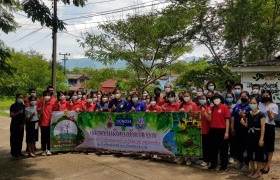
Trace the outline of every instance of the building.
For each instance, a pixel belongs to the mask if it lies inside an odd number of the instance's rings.
[[[250,62],[237,65],[233,66],[231,69],[232,72],[235,72],[240,73],[241,77],[241,83],[243,84],[244,88],[245,91],[252,92],[252,85],[254,84],[258,84],[261,86],[261,90],[265,90],[263,89],[269,90],[272,92],[273,100],[275,103],[280,104],[280,60],[276,59],[269,61],[264,61]]]
[[[104,92],[113,92],[117,85],[117,80],[113,79],[108,79],[110,80],[107,80],[102,83],[101,82],[101,86],[100,90]]]
[[[85,81],[89,79],[87,76],[80,74],[68,74],[67,76],[69,89],[75,91],[80,90],[82,91],[86,89]]]

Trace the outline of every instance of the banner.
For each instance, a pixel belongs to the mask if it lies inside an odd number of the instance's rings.
[[[81,112],[67,111],[65,112],[53,112],[51,123],[51,152],[62,151],[83,151],[122,152],[136,154],[149,154],[165,156],[174,156],[202,157],[201,127],[200,112],[193,113],[177,112],[150,113],[146,112],[128,113],[85,112]]]

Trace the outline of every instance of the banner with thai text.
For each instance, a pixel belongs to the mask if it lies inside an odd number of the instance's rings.
[[[51,123],[51,152],[70,151],[97,151],[117,153],[122,152],[136,154],[149,154],[165,156],[177,156],[198,157],[202,157],[201,128],[200,114],[195,112],[190,113],[180,112],[176,112],[150,113],[146,112],[126,113],[87,112],[81,112],[67,111],[65,112],[53,112]]]

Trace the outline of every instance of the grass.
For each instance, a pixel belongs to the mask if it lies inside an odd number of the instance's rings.
[[[11,105],[13,104],[15,100],[12,98],[1,98],[0,101],[0,116],[4,116],[8,117],[9,115],[10,114],[5,111],[8,110],[9,110]]]

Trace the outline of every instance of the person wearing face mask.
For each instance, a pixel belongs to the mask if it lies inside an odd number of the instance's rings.
[[[24,115],[25,109],[24,102],[24,98],[23,94],[16,94],[16,99],[15,103],[11,105],[10,110],[11,123],[10,126],[10,143],[11,151],[12,158],[17,159],[19,159],[22,154],[22,145],[24,133],[25,113]]]
[[[168,102],[167,102],[162,106],[162,110],[165,112],[175,112],[180,110],[180,103],[176,102],[176,96],[174,91],[169,91],[171,92],[167,93],[167,98]]]
[[[191,111],[195,111],[197,110],[197,106],[192,100],[191,93],[187,91],[186,90],[183,94],[183,101],[180,106],[180,111],[190,112]]]
[[[233,91],[233,87],[235,83],[234,81],[229,79],[230,80],[226,80],[225,83],[226,92],[225,90],[222,94],[222,95],[225,100],[226,98],[227,93],[232,93]]]
[[[36,89],[34,88],[30,88],[29,91],[29,96],[37,97],[36,96]],[[26,98],[25,97],[24,102],[25,107],[28,107],[30,105],[29,102],[29,98]]]
[[[199,97],[199,104],[200,104],[197,109],[197,111],[200,111],[201,115],[202,133],[202,141],[203,157],[203,161],[201,164],[202,167],[206,167],[210,161],[209,158],[209,153],[210,148],[209,139],[209,126],[211,119],[212,109],[207,100],[206,96],[204,95],[200,96]]]
[[[254,98],[250,100],[250,107],[252,110],[244,116],[241,120],[241,124],[248,129],[247,151],[247,155],[249,160],[250,170],[250,174],[247,176],[254,179],[261,177],[261,170],[265,155],[264,150],[264,145],[265,123],[265,114],[258,109],[258,104],[257,100]],[[255,162],[257,162],[257,168],[255,168]]]
[[[62,91],[58,91],[57,94],[57,100],[54,105],[53,110],[54,111],[64,111],[69,109],[69,104],[66,100],[64,93]]]
[[[95,111],[96,107],[96,103],[97,99],[96,94],[95,96],[91,96],[89,93],[86,98],[86,102],[87,101],[84,105],[83,108],[84,106],[84,111]]]
[[[107,94],[103,94],[101,97],[101,101],[97,103],[97,107],[96,107],[98,112],[108,112],[109,108],[109,96]]]
[[[39,123],[41,128],[41,148],[43,152],[42,153],[43,156],[49,156],[51,155],[50,148],[50,130],[51,118],[52,112],[54,105],[51,101],[50,91],[44,91],[43,94],[43,96],[38,103],[37,109],[40,117]]]
[[[207,98],[207,100],[211,107],[213,107],[214,106],[213,99],[214,94],[211,92],[207,92],[206,96]]]
[[[83,105],[81,101],[78,97],[78,94],[75,92],[74,92],[71,97],[71,100],[68,102],[69,106],[68,106],[70,111],[83,111]]]
[[[54,90],[53,86],[48,86],[47,89],[47,91],[49,91],[51,99],[50,98],[50,103],[53,104],[57,101],[56,100],[54,96]]]
[[[37,105],[36,97],[32,96],[29,97],[30,106],[26,107],[25,110],[26,131],[26,139],[28,156],[31,157],[35,157],[35,144],[37,140],[38,142],[38,123],[39,121],[37,109]]]
[[[242,171],[247,171],[248,167],[248,159],[244,155],[246,151],[247,128],[243,126],[240,122],[242,117],[244,117],[246,113],[250,113],[251,109],[249,105],[249,93],[245,91],[244,91],[240,94],[240,98],[241,104],[236,104],[232,112],[231,127],[232,142],[231,144],[232,152],[235,154],[231,154],[239,161],[239,163],[236,167],[241,168]]]
[[[261,101],[260,86],[259,84],[253,84],[252,87],[252,94],[250,95],[250,99],[255,98],[259,104]]]
[[[162,95],[161,95],[164,101],[163,104],[167,102],[168,102],[167,94],[171,91],[172,87],[171,83],[167,82],[164,87],[164,91]]]
[[[209,92],[215,93],[216,88],[216,84],[214,82],[210,81],[206,84],[206,88],[208,91]]]
[[[113,92],[114,96],[114,99],[110,101],[109,106],[109,112],[124,112],[126,111],[126,107],[128,102],[124,99],[122,97],[122,93],[119,89],[115,89]]]
[[[198,92],[196,92],[196,96],[197,97],[193,98],[193,102],[198,106],[200,105],[199,102],[200,96],[203,96],[204,95],[204,91],[202,87],[198,87],[196,91]]]
[[[138,94],[136,93],[135,93],[131,95],[131,100],[132,98],[131,102],[128,102],[126,108],[126,112],[137,112],[146,111],[146,107],[145,103],[141,102],[138,98]]]
[[[98,91],[97,94],[98,101],[96,102],[101,102],[101,98],[103,94],[102,93],[101,91]]]
[[[158,105],[157,104],[157,97],[155,96],[151,96],[150,98],[150,102],[147,106],[146,112],[162,112],[162,108]]]
[[[241,92],[243,91],[243,84],[239,83],[238,83],[234,85],[233,89],[233,93],[235,98],[234,102],[236,103],[234,104],[241,104],[242,103],[240,99]]]
[[[223,104],[223,98],[220,94],[215,94],[213,98],[213,101],[215,105],[212,108],[211,120],[209,126],[209,134],[211,146],[209,157],[210,156],[211,167],[210,165],[208,168],[210,170],[215,170],[217,166],[218,162],[218,153],[220,156],[221,166],[219,170],[219,172],[223,172],[227,169],[228,161],[228,146],[229,130],[229,126],[230,112],[227,107],[227,106]]]
[[[83,96],[81,91],[76,91],[78,100],[80,100],[82,103],[82,98]]]
[[[71,91],[65,91],[64,93],[66,101],[69,102],[70,100],[71,95]]]
[[[275,125],[275,120],[278,114],[278,107],[274,102],[273,104],[272,96],[271,92],[268,90],[263,90],[261,95],[262,99],[261,104],[260,102],[259,107],[260,111],[264,113],[265,117],[265,137],[264,135],[265,151],[266,157],[264,165],[262,171],[263,174],[267,174],[269,172],[273,155],[273,153],[275,149],[275,129],[276,123]]]
[[[154,90],[154,94],[157,99],[157,105],[161,106],[164,105],[165,101],[161,96],[161,89],[158,87],[157,86]]]

